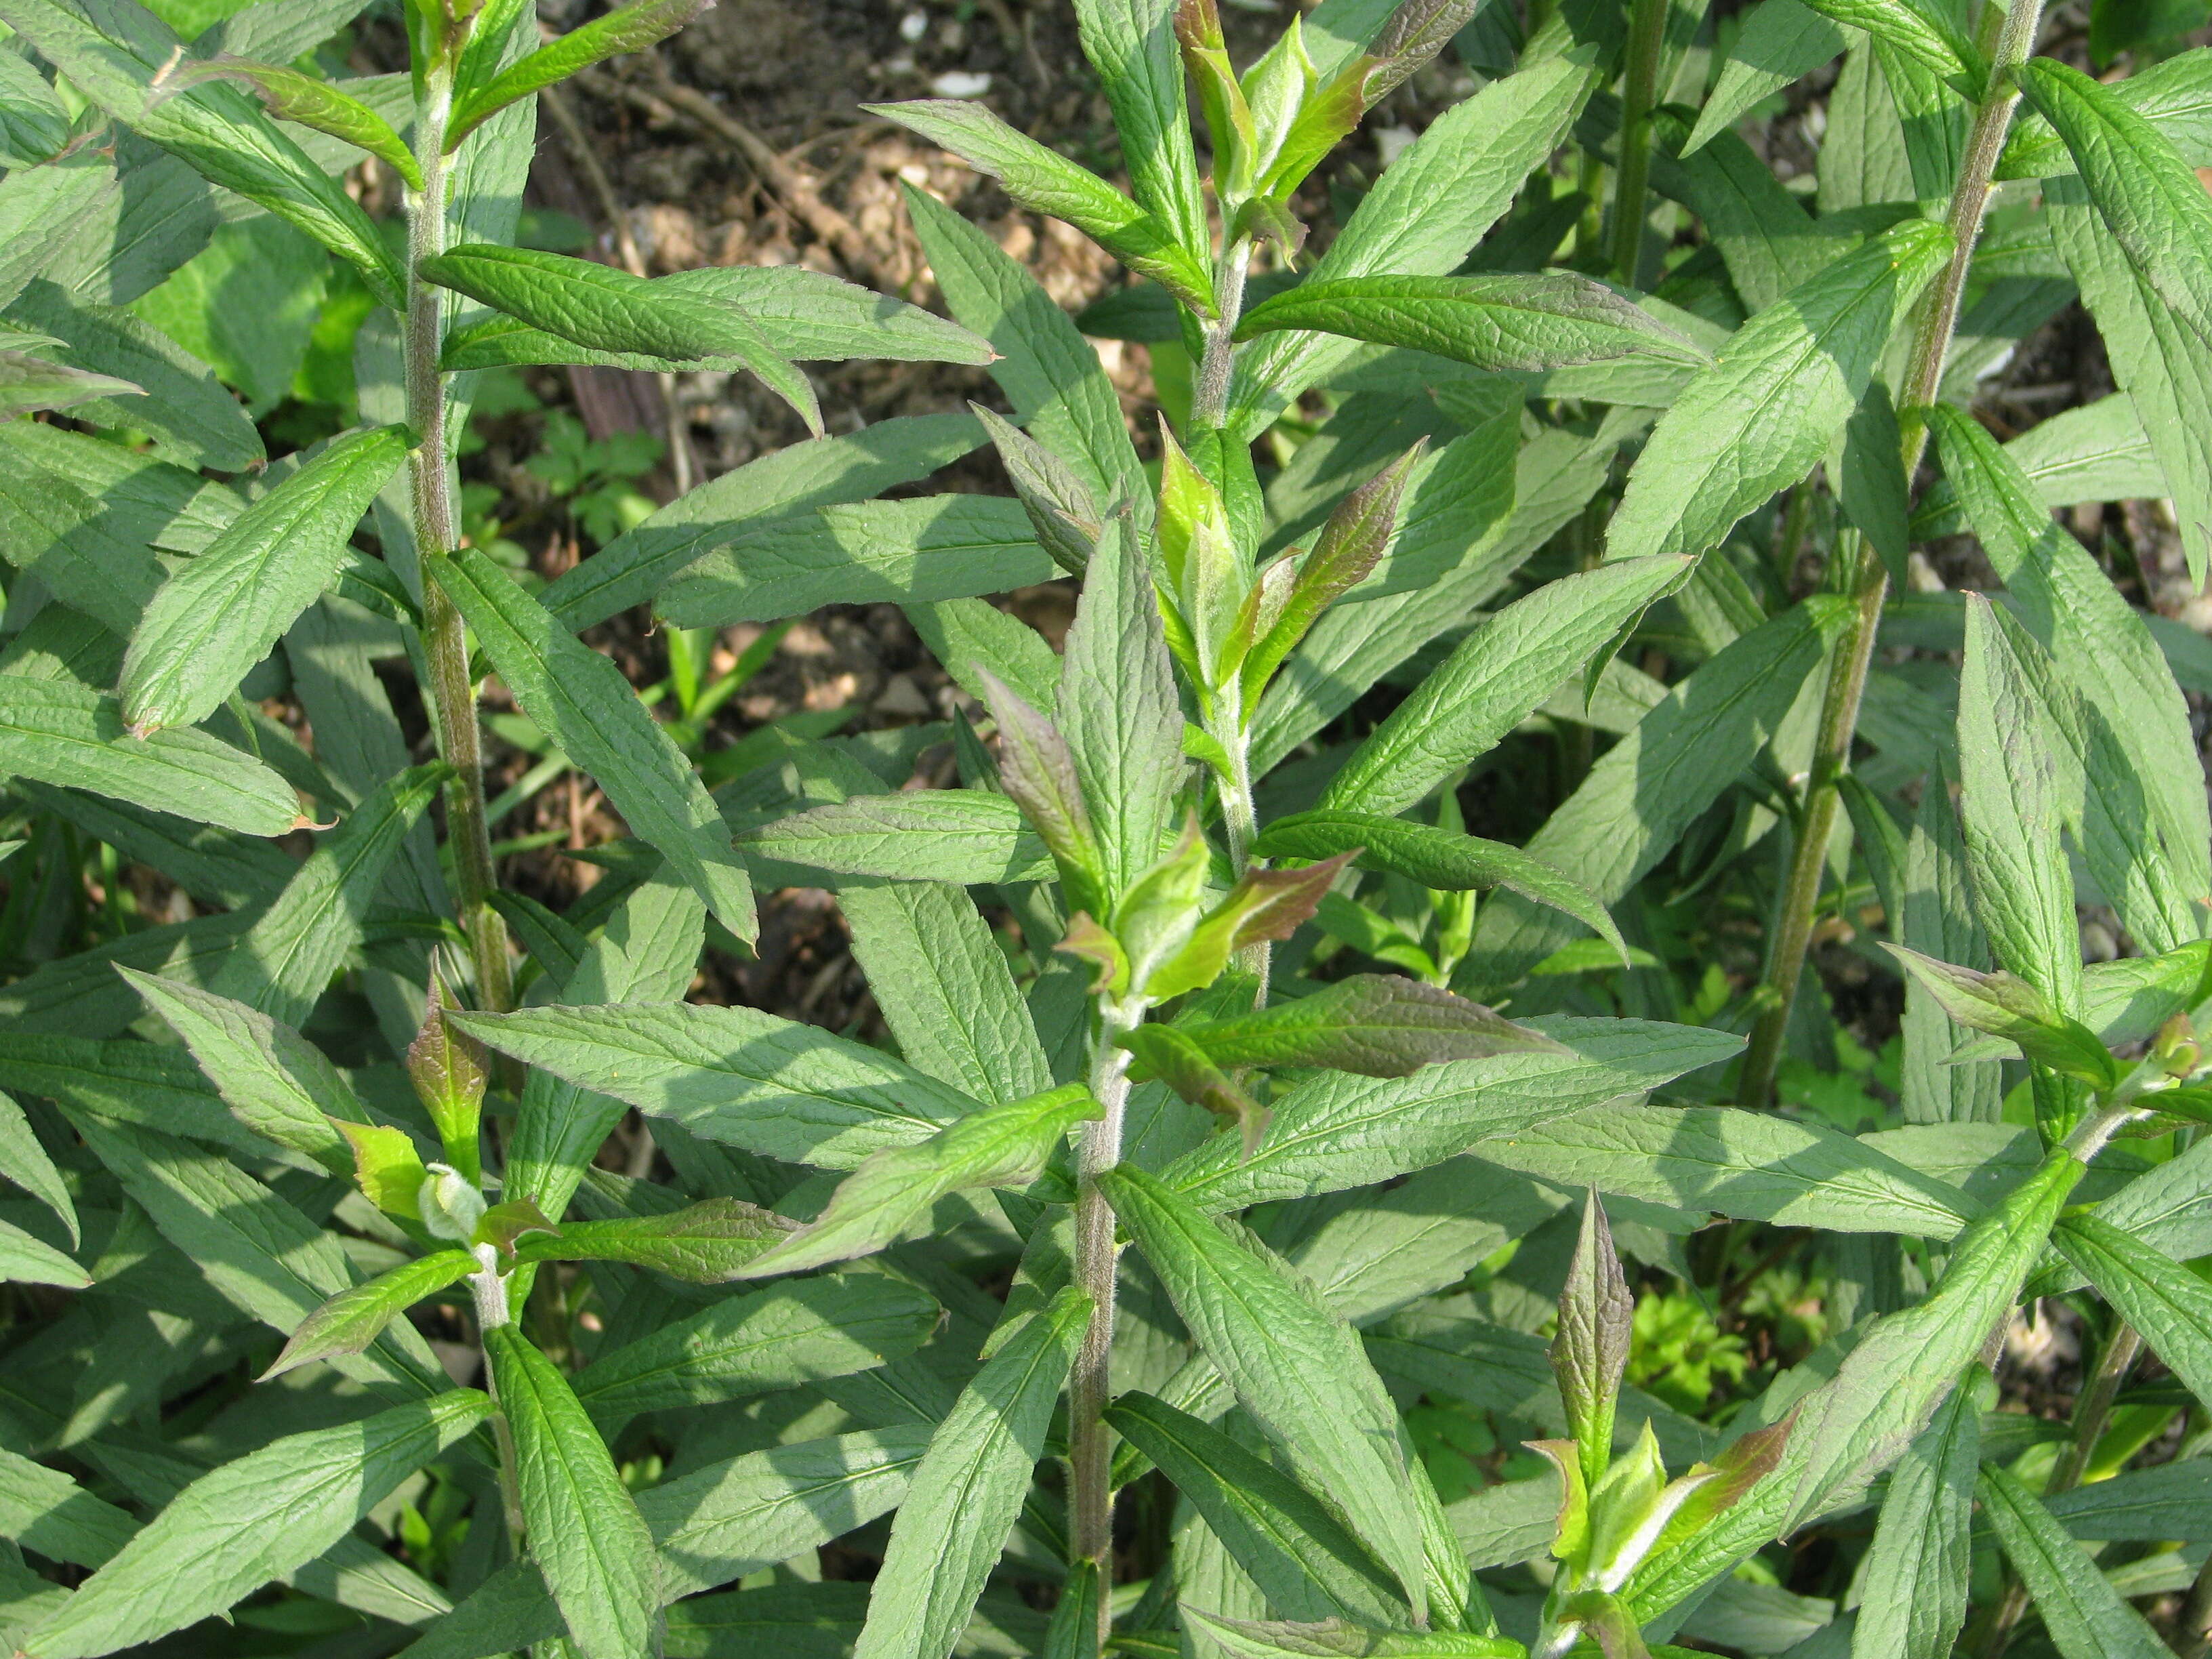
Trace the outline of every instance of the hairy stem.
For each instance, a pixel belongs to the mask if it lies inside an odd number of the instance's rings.
[[[1102,1415],[1110,1396],[1110,1362],[1115,1311],[1116,1268],[1114,1212],[1097,1179],[1120,1160],[1130,1054],[1115,1041],[1141,1019],[1141,1007],[1132,1008],[1102,999],[1088,1080],[1091,1091],[1104,1109],[1103,1117],[1084,1126],[1078,1150],[1078,1194],[1075,1212],[1074,1282],[1091,1298],[1092,1312],[1070,1380],[1069,1484],[1071,1559],[1098,1562],[1103,1584],[1110,1582],[1112,1534],[1111,1433]],[[1108,1596],[1101,1594],[1101,1639],[1107,1635]]]
[[[422,188],[410,195],[406,309],[403,322],[406,419],[418,442],[410,457],[413,533],[425,568],[421,634],[441,757],[454,770],[444,794],[459,917],[471,945],[481,1007],[503,1012],[514,1005],[505,922],[489,901],[496,886],[486,809],[480,730],[463,625],[458,613],[427,568],[429,559],[452,551],[457,540],[449,466],[444,387],[438,361],[442,340],[440,293],[417,275],[420,263],[444,250],[447,165],[443,151],[452,93],[447,73],[434,67],[417,107],[415,132]]]
[[[1194,392],[1192,422],[1195,429],[1218,428],[1225,416],[1234,366],[1233,337],[1240,318],[1252,246],[1250,239],[1237,239],[1225,246],[1215,274],[1217,316],[1204,324],[1205,345]]]
[[[507,1282],[500,1273],[495,1246],[486,1244],[473,1249],[481,1266],[469,1279],[479,1332],[512,1323]],[[510,1425],[503,1413],[495,1412],[492,1421],[499,1456],[499,1480],[507,1534],[515,1553],[520,1556],[526,1530],[516,1474],[516,1456]],[[497,1398],[488,1356],[483,1360],[485,1387]]]
[[[1633,0],[1623,94],[1609,259],[1620,280],[1632,287],[1637,284],[1644,233],[1654,107],[1668,7],[1668,0]]]
[[[1766,1106],[1811,933],[1811,920],[1836,809],[1836,785],[1845,772],[1887,592],[1887,574],[1870,549],[1860,548],[1848,591],[1855,600],[1853,617],[1832,659],[1820,735],[1783,905],[1764,980],[1768,1005],[1754,1029],[1741,1077],[1738,1102],[1752,1108]],[[2005,14],[1996,43],[1987,88],[1979,104],[1946,219],[1954,240],[1950,258],[1920,312],[1904,387],[1905,467],[1908,480],[1917,469],[1928,440],[1924,410],[1936,398],[1990,192],[1992,175],[2019,94],[2012,74],[2031,52],[2039,31],[2042,8],[2037,0],[2023,0]]]

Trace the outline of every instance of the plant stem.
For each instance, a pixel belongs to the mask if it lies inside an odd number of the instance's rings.
[[[507,1280],[500,1274],[496,1248],[489,1244],[474,1247],[481,1267],[469,1278],[479,1332],[513,1322]],[[516,1556],[520,1556],[526,1529],[516,1475],[516,1458],[511,1428],[503,1413],[495,1412],[492,1421],[500,1458],[498,1473],[504,1516],[509,1541]],[[488,1356],[483,1360],[485,1386],[497,1399]]]
[[[1225,416],[1234,365],[1233,336],[1240,318],[1252,246],[1249,238],[1239,238],[1225,246],[1215,273],[1217,316],[1204,324],[1205,345],[1194,392],[1192,419],[1194,429],[1219,428]]]
[[[2209,1559],[2203,1568],[2200,1570],[2188,1593],[2176,1632],[2178,1659],[2206,1659],[2212,1652],[2212,1559]]]
[[[1115,1312],[1116,1269],[1114,1212],[1097,1179],[1120,1161],[1130,1054],[1115,1040],[1139,1024],[1143,1010],[1101,999],[1088,1082],[1104,1114],[1084,1127],[1078,1149],[1078,1194],[1075,1209],[1074,1283],[1091,1298],[1092,1314],[1070,1379],[1069,1485],[1071,1559],[1098,1562],[1101,1574],[1100,1640],[1107,1636],[1112,1546],[1111,1432],[1102,1416],[1110,1396],[1110,1363]]]
[[[423,568],[422,639],[441,757],[454,770],[444,794],[460,921],[471,944],[481,1008],[504,1012],[514,1005],[505,922],[489,901],[496,886],[485,805],[481,737],[463,623],[428,566],[456,546],[443,381],[439,362],[441,343],[441,297],[418,273],[420,263],[443,252],[447,203],[445,136],[451,101],[450,72],[434,64],[428,72],[415,123],[416,157],[424,183],[408,200],[409,236],[406,309],[403,322],[406,419],[418,442],[410,457],[413,532]]]
[[[1651,116],[1656,102],[1669,0],[1633,0],[1623,94],[1609,260],[1621,281],[1632,287],[1637,284],[1644,233],[1651,143]]]
[[[2095,1371],[2078,1399],[2073,1418],[2073,1439],[2047,1481],[2042,1495],[2048,1500],[2077,1487],[2108,1421],[2119,1388],[2142,1350],[2142,1339],[2131,1326],[2118,1323],[2106,1341]],[[2016,1574],[2008,1574],[2003,1595],[1990,1623],[1982,1647],[1983,1659],[1999,1659],[2029,1601],[2027,1592]]]
[[[1818,744],[1778,923],[1763,984],[1771,999],[1753,1031],[1740,1081],[1739,1103],[1754,1108],[1766,1106],[1805,956],[1836,805],[1836,786],[1846,769],[1887,591],[1887,574],[1871,549],[1860,548],[1848,589],[1856,604],[1850,624],[1832,657]],[[2005,15],[1947,217],[1954,244],[1951,257],[1923,308],[1915,335],[1904,388],[1905,468],[1908,481],[1917,467],[1928,439],[1923,410],[1936,400],[1990,191],[1992,176],[2019,94],[2012,74],[2033,51],[2043,10],[2039,0],[2021,0]]]

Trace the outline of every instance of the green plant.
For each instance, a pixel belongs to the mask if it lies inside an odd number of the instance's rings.
[[[15,239],[20,404],[74,418],[9,424],[11,607],[49,595],[0,659],[0,751],[21,826],[0,931],[21,1030],[0,1033],[11,1225],[11,1296],[6,1528],[56,1572],[9,1579],[10,1638],[36,1659],[147,1645],[247,1601],[240,1627],[303,1648],[348,1610],[424,1631],[428,1654],[750,1652],[791,1633],[872,1659],[982,1652],[1542,1656],[1753,1648],[1810,1607],[1865,1656],[1997,1655],[2031,1613],[2064,1658],[2204,1650],[2212,1579],[2199,1560],[2212,1370],[2206,1212],[2212,831],[2179,673],[2203,689],[2203,642],[2136,611],[2046,502],[2167,494],[2197,577],[2211,534],[2212,201],[2198,184],[2204,52],[2108,85],[2034,54],[2040,9],[1922,0],[1767,0],[1711,52],[1695,7],[1327,0],[1238,74],[1213,5],[1078,0],[1083,46],[1113,112],[1128,192],[968,101],[881,106],[1141,277],[1071,319],[992,239],[920,191],[907,204],[951,322],[790,269],[640,278],[511,244],[531,92],[684,22],[686,0],[640,0],[531,53],[520,7],[410,16],[410,77],[379,94],[235,51],[336,26],[294,0],[189,53],[128,0],[0,0],[0,15],[127,140],[71,147],[69,109],[34,68],[0,82],[27,148],[0,208],[109,213],[122,167],[196,168],[345,262],[384,310],[361,326],[361,428],[234,490],[261,440],[228,395],[55,276],[53,240]],[[1008,409],[905,419],[767,457],[642,520],[537,594],[459,538],[452,458],[473,371],[542,362],[748,371],[820,425],[799,359],[860,350],[987,365]],[[711,677],[711,629],[884,600],[900,604],[974,711],[951,726],[958,787],[915,789],[899,741],[780,730],[706,750],[705,723],[760,660]],[[594,780],[633,832],[567,914],[497,890],[474,693],[488,669],[515,699],[522,745]],[[834,889],[890,1042],[686,998],[705,942],[750,936],[755,886]],[[1984,370],[2078,290],[2124,391],[2001,446],[1967,410]],[[441,758],[406,771],[394,724],[345,727],[331,592],[384,615],[423,677]],[[1448,44],[1491,76],[1338,207],[1319,257],[1316,168]],[[2069,1423],[1989,1412],[2015,1310],[2063,1300],[2090,1346]],[[1748,111],[1841,56],[1814,195],[1792,193],[1734,129]],[[407,180],[406,255],[231,80]],[[1903,1014],[1894,1065],[1805,967],[1849,937]],[[1084,331],[1148,344],[1169,412],[1149,465]],[[2006,593],[1898,595],[1914,545],[1970,528]],[[667,628],[669,676],[640,690],[575,633],[642,604]],[[984,596],[1066,573],[1082,586],[1062,653]],[[988,441],[1015,494],[883,497]],[[223,907],[167,927],[131,925],[125,861]],[[280,636],[314,752],[242,701]],[[595,1164],[630,1109],[672,1179]],[[2108,906],[2137,954],[2085,966],[2081,900]],[[422,1331],[474,1344],[491,1392],[447,1387]],[[1754,1374],[1734,1326],[1747,1312],[1810,1352]],[[621,467],[557,446],[541,463],[574,493]],[[337,819],[299,865],[264,843],[304,823]],[[2124,1473],[2183,1413],[2184,1457]],[[1974,1569],[1976,1505],[2005,1567]],[[442,851],[414,828],[443,791]]]

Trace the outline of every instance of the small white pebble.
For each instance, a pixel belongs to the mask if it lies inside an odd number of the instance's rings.
[[[931,90],[941,98],[969,99],[980,97],[988,93],[994,77],[988,72],[956,71],[942,73],[930,82]]]
[[[1402,125],[1378,129],[1374,135],[1382,164],[1386,167],[1395,163],[1400,155],[1416,141],[1418,135],[1412,128]]]
[[[915,9],[905,14],[900,23],[899,31],[902,39],[909,44],[919,42],[928,28],[928,19],[926,13]]]

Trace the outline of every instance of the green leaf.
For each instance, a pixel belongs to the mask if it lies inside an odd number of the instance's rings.
[[[689,24],[712,0],[635,0],[568,32],[513,64],[484,85],[460,88],[445,139],[448,155],[482,122],[500,109],[574,76],[579,70],[614,56],[646,50]]]
[[[1069,1287],[1013,1333],[975,1375],[935,1431],[893,1522],[889,1545],[870,1593],[867,1620],[854,1650],[855,1659],[934,1659],[950,1652],[1000,1554],[1030,1488],[1054,1408],[1091,1316],[1090,1298]]]
[[[2062,1221],[2053,1233],[2052,1244],[2095,1287],[2189,1389],[2201,1399],[2212,1395],[2212,1286],[2159,1249],[2094,1214],[2082,1214]]]
[[[179,564],[155,593],[131,640],[118,690],[126,721],[137,735],[197,723],[215,711],[334,577],[349,538],[368,506],[404,460],[410,441],[405,428],[391,425],[353,434],[334,443],[252,504],[199,556]]]
[[[1310,284],[1389,275],[1441,276],[1456,270],[1480,238],[1507,209],[1531,171],[1544,163],[1564,138],[1591,88],[1592,74],[1582,62],[1561,55],[1536,62],[1486,86],[1438,118],[1384,173],[1306,279]],[[1239,440],[1254,438],[1353,350],[1352,343],[1300,330],[1273,336],[1238,356],[1224,431]]]
[[[2046,1506],[2071,1535],[2083,1540],[2135,1541],[2170,1539],[2204,1541],[2202,1534],[2212,1528],[2212,1467],[2201,1460],[2192,1459],[2132,1470],[2046,1499]]]
[[[998,781],[1054,857],[1073,905],[1110,915],[1113,896],[1105,889],[1103,856],[1072,752],[1065,735],[1030,700],[1004,683],[994,668],[977,662],[970,670],[1000,732]]]
[[[271,1580],[305,1565],[339,1543],[399,1483],[488,1417],[491,1401],[475,1389],[458,1389],[340,1426],[287,1436],[194,1480],[76,1590],[58,1615],[41,1625],[33,1641],[42,1659],[88,1659],[157,1638],[219,1613]]]
[[[1720,542],[1740,519],[1805,473],[1820,459],[1858,405],[1895,327],[1949,255],[1949,237],[1942,227],[1915,218],[1899,225],[1861,250],[1836,261],[1747,322],[1661,418],[1631,474],[1627,489],[1607,532],[1608,561],[1667,552],[1700,554]]]
[[[823,435],[817,398],[807,378],[773,349],[757,326],[734,308],[657,288],[647,280],[594,262],[526,249],[479,243],[460,246],[419,264],[422,279],[454,290],[532,325],[596,350],[642,356],[692,364],[711,358],[735,358],[798,412],[815,436]],[[664,0],[639,0],[640,6],[659,6]]]
[[[194,728],[166,730],[144,738],[130,736],[117,698],[73,682],[0,673],[0,773],[80,789],[252,836],[271,837],[286,834],[301,822],[296,797],[289,786],[262,763]]]
[[[1454,1631],[1421,1632],[1363,1629],[1334,1619],[1316,1623],[1249,1620],[1227,1618],[1194,1607],[1185,1609],[1228,1659],[1516,1659],[1527,1650],[1518,1643],[1502,1637]],[[1680,1650],[1663,1650],[1671,1658]]]
[[[895,120],[994,178],[1024,207],[1070,222],[1133,270],[1160,283],[1194,311],[1211,316],[1215,307],[1212,278],[1204,263],[1176,239],[1177,231],[1091,173],[1004,122],[980,104],[958,100],[940,99],[861,106],[869,112]]]
[[[1525,847],[1524,852],[1553,867],[1604,903],[1616,902],[1654,865],[1747,768],[1753,753],[1777,731],[1848,611],[1840,599],[1817,595],[1746,634],[1682,680],[1595,765],[1588,779]],[[1467,971],[1478,985],[1508,986],[1568,939],[1557,918],[1537,912],[1516,896],[1498,895],[1480,914]]]
[[[295,1028],[302,1025],[347,956],[364,937],[367,911],[401,844],[449,773],[442,763],[432,762],[401,773],[380,787],[320,842],[284,889],[245,933],[210,981],[208,988]]]
[[[8,64],[0,64],[0,163],[13,171],[28,168],[57,155],[70,137],[70,118],[55,90],[27,61],[10,52]]]
[[[1939,4],[1921,5],[1911,0],[1806,0],[1808,3],[1838,24],[1865,30],[1874,40],[1927,68],[1969,98],[1979,98],[1988,68],[1973,42]]]
[[[1682,559],[1616,562],[1550,582],[1492,617],[1472,632],[1369,737],[1331,780],[1320,805],[1387,817],[1403,811],[1498,742],[1646,606],[1682,581],[1691,567]]]
[[[1324,1310],[1268,1259],[1243,1246],[1170,1185],[1127,1164],[1097,1177],[1121,1225],[1141,1249],[1191,1334],[1235,1390],[1238,1401],[1284,1450],[1293,1474],[1309,1489],[1328,1493],[1353,1535],[1396,1576],[1418,1620],[1426,1610],[1422,1545],[1395,1409],[1349,1326]]]
[[[531,1553],[561,1610],[572,1645],[586,1659],[630,1659],[657,1646],[658,1564],[653,1539],[597,1430],[560,1371],[512,1325],[490,1327],[480,1335],[493,1390],[513,1439],[515,1475]]]
[[[1184,772],[1180,738],[1183,720],[1152,575],[1131,521],[1126,515],[1110,525],[1092,557],[1074,622],[1068,630],[1059,695],[1060,721],[1098,843],[1105,901],[1115,902],[1160,857],[1165,848],[1173,803]]]
[[[1315,1620],[1337,1615],[1373,1625],[1392,1625],[1406,1618],[1406,1604],[1396,1585],[1329,1509],[1291,1477],[1219,1430],[1144,1392],[1123,1393],[1106,1411],[1107,1420],[1167,1475],[1266,1596],[1269,1606],[1289,1618]]]
[[[1685,157],[1695,152],[1770,95],[1840,56],[1847,45],[1842,28],[1801,0],[1765,0],[1745,15],[1683,149]]]
[[[1619,1103],[1524,1128],[1477,1149],[1484,1158],[1561,1185],[1585,1186],[1668,1206],[1837,1231],[1891,1231],[1931,1238],[1948,1238],[1980,1210],[1963,1194],[1849,1136],[1814,1123],[1731,1108]]]
[[[2164,1659],[2171,1651],[2107,1579],[2090,1555],[2064,1531],[2039,1499],[2016,1476],[1993,1463],[1984,1467],[1978,1486],[1985,1514],[2007,1557],[2033,1599],[2051,1642],[2064,1659]]]
[[[1486,1008],[1411,979],[1358,974],[1331,983],[1310,994],[1244,1016],[1181,1022],[1172,1029],[1221,1067],[1323,1067],[1373,1077],[1403,1077],[1431,1064],[1528,1050],[1560,1052],[1559,1044],[1528,1028],[1516,1025]]]
[[[927,1226],[937,1200],[957,1191],[1026,1185],[1034,1181],[1076,1124],[1097,1119],[1103,1111],[1084,1085],[1071,1083],[1022,1100],[979,1108],[916,1146],[878,1152],[842,1181],[820,1216],[744,1267],[740,1276],[752,1278],[805,1271],[877,1251]]]
[[[1548,1352],[1586,1490],[1596,1491],[1612,1453],[1617,1398],[1629,1358],[1634,1308],[1596,1186],[1589,1189],[1577,1242],[1559,1297],[1557,1331]]]
[[[575,1395],[598,1419],[612,1426],[638,1413],[720,1402],[774,1389],[794,1388],[881,1365],[913,1352],[933,1330],[941,1314],[936,1301],[913,1286],[880,1273],[803,1279],[714,1302],[703,1310],[596,1358],[574,1377]]]
[[[35,1197],[64,1223],[73,1247],[82,1243],[79,1222],[70,1194],[60,1174],[34,1133],[21,1107],[8,1096],[0,1093],[0,1174]]]
[[[654,596],[664,585],[702,555],[750,527],[836,503],[860,500],[925,476],[974,449],[985,437],[980,424],[966,415],[936,415],[884,420],[858,433],[788,446],[702,484],[662,508],[549,586],[541,597],[547,610],[567,628],[579,630]]]
[[[1078,0],[1076,12],[1083,52],[1098,74],[1114,112],[1115,124],[1137,199],[1158,218],[1174,240],[1203,261],[1209,249],[1208,224],[1190,132],[1182,67],[1173,31],[1174,6],[1166,0]]]
[[[1955,1388],[1926,1430],[1910,1446],[1890,1476],[1867,1565],[1871,1581],[1889,1589],[1863,1602],[1853,1638],[1854,1659],[1948,1659],[1968,1611],[1974,1478],[1979,1463],[1980,1417],[1986,1376],[1978,1370]]]
[[[478,550],[465,548],[427,560],[434,577],[450,596],[519,705],[558,750],[593,778],[635,833],[661,853],[699,894],[716,918],[741,939],[751,939],[757,924],[750,884],[714,804],[672,738],[642,707],[616,663],[577,641],[562,624]]]
[[[2163,133],[2194,167],[2212,161],[2212,54],[2200,48],[2138,67],[2106,88]],[[2032,110],[2015,117],[1994,176],[2000,180],[2029,178],[2053,179],[2075,173],[2075,160],[2047,119]]]
[[[63,410],[92,401],[121,396],[144,396],[147,389],[132,382],[52,362],[41,356],[15,350],[0,350],[0,419],[24,414]]]
[[[938,880],[849,886],[840,894],[839,907],[852,933],[852,946],[903,1057],[982,1101],[1008,1103],[1037,1093],[1051,1085],[1051,1072],[1030,1013],[1015,986],[1006,955],[968,894],[946,881]]]
[[[1333,281],[1310,280],[1246,312],[1236,331],[1239,341],[1283,330],[1302,329],[1434,354],[1490,371],[1536,371],[1640,356],[1702,368],[1710,359],[1696,345],[1600,283],[1568,272],[1468,276],[1370,276]]]
[[[2022,473],[1983,428],[1960,411],[1944,406],[1929,416],[1947,469],[2026,629],[2045,648],[2061,681],[2081,695],[2087,729],[2081,757],[2087,812],[2080,837],[2092,873],[2134,934],[2154,951],[2175,949],[2200,933],[2199,898],[2212,890],[2212,835],[2185,704],[2155,641],[2094,559],[2035,500]]]
[[[743,1008],[678,1005],[665,1006],[542,1007],[505,1015],[455,1014],[454,1022],[491,1048],[654,1115],[672,1117],[695,1133],[771,1156],[825,1168],[851,1169],[876,1150],[917,1142],[977,1106],[970,1097],[876,1049],[842,1039],[819,1028]]]
[[[416,1303],[477,1272],[479,1264],[466,1249],[447,1249],[415,1260],[338,1293],[301,1322],[277,1358],[258,1380],[265,1382],[303,1364],[338,1355],[359,1354],[395,1319]]]
[[[1441,1163],[1490,1138],[1507,1136],[1580,1109],[1651,1090],[1690,1071],[1726,1060],[1740,1049],[1741,1039],[1726,1033],[1642,1021],[1552,1020],[1535,1026],[1571,1052],[1503,1054],[1424,1068],[1402,1079],[1371,1080],[1324,1073],[1277,1097],[1268,1130],[1250,1158],[1240,1160],[1233,1146],[1209,1142],[1170,1165],[1164,1177],[1200,1208],[1212,1212],[1363,1186]]]
[[[244,93],[222,84],[179,88],[157,82],[182,46],[150,13],[92,12],[64,0],[9,0],[1,16],[105,113],[183,160],[209,179],[252,201],[355,264],[378,300],[397,309],[404,303],[404,276],[366,212]]]
[[[788,873],[802,883],[810,872],[907,881],[938,878],[961,884],[1035,881],[1049,878],[1045,845],[1030,833],[1018,808],[1007,797],[980,790],[949,789],[854,796],[741,832],[736,841],[762,866],[789,866]],[[763,881],[790,885],[763,871]]]
[[[989,344],[958,325],[916,307],[830,276],[799,266],[708,266],[651,279],[655,290],[736,311],[757,326],[774,350],[786,357],[801,361],[866,359],[987,364],[992,358]],[[449,371],[524,365],[587,363],[654,372],[681,372],[695,368],[735,372],[748,367],[739,358],[709,358],[693,363],[628,352],[599,351],[503,314],[493,314],[449,332],[441,349],[441,365]],[[866,429],[878,438],[911,422],[944,426],[957,416],[898,417]],[[849,447],[866,433],[827,441]],[[776,453],[796,455],[803,446]]]
[[[1360,866],[1403,876],[1434,890],[1459,891],[1501,886],[1582,921],[1609,944],[1626,963],[1628,949],[1607,910],[1593,896],[1542,861],[1510,846],[1425,824],[1340,809],[1324,808],[1275,820],[1255,842],[1255,851],[1269,857],[1321,858],[1344,850],[1356,850]]]
[[[2091,201],[2136,272],[2208,349],[2212,349],[2212,203],[2192,167],[2151,122],[2080,70],[2040,57],[2021,66],[2017,81],[2027,99],[2052,125],[2073,156]]]
[[[1954,1021],[2008,1039],[2029,1057],[2100,1089],[2118,1083],[2121,1068],[2095,1033],[2079,1022],[2057,1012],[2036,986],[2008,972],[1984,973],[1936,961],[1899,945],[1885,945]]]
[[[1241,1139],[1248,1152],[1255,1144],[1267,1120],[1267,1109],[1227,1075],[1194,1037],[1176,1027],[1150,1021],[1116,1039],[1135,1059],[1130,1074],[1141,1081],[1157,1078],[1184,1100],[1238,1124]]]
[[[387,163],[410,187],[420,191],[423,181],[411,150],[387,121],[374,109],[329,82],[283,64],[225,57],[204,65],[191,65],[175,78],[187,86],[222,78],[240,82],[257,94],[270,115],[328,134]]]
[[[2060,840],[2062,799],[2046,720],[2032,688],[2024,657],[2040,651],[2011,617],[1981,595],[1969,594],[1958,720],[1964,843],[1977,911],[2000,964],[2041,992],[2060,1014],[2071,1016],[2080,1000],[2080,948],[2071,873]]]
[[[293,1029],[240,1002],[125,967],[119,969],[125,980],[179,1036],[240,1121],[258,1134],[312,1158],[341,1177],[350,1177],[356,1165],[352,1150],[331,1119],[367,1119],[351,1089],[325,1054]]]
[[[74,1290],[87,1288],[93,1283],[92,1276],[81,1265],[64,1254],[13,1224],[0,1220],[0,1281],[55,1285]]]
[[[567,1223],[555,1234],[539,1232],[520,1238],[512,1252],[519,1261],[607,1261],[647,1267],[679,1279],[699,1284],[726,1283],[744,1276],[745,1267],[769,1248],[790,1236],[796,1223],[736,1198],[714,1198],[664,1214]]]
[[[957,495],[824,507],[817,514],[776,520],[745,532],[690,567],[665,590],[654,605],[659,617],[680,626],[720,626],[804,613],[828,603],[916,603],[998,592],[1053,579],[1059,570],[1039,544],[1030,516],[1017,501],[994,496]]]

